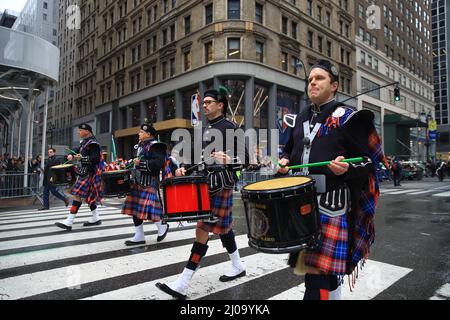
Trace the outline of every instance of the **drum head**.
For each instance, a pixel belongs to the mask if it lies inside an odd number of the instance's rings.
[[[295,177],[290,177],[278,178],[262,181],[250,184],[244,187],[243,190],[248,191],[268,191],[281,189],[285,189],[302,185],[306,185],[312,183],[312,179],[308,177],[294,176]]]
[[[60,165],[56,165],[51,167],[51,168],[56,169],[64,169],[68,168],[73,167],[73,164],[62,164]]]
[[[164,179],[161,183],[162,186],[180,184],[188,184],[207,183],[207,181],[208,181],[206,176],[183,176],[179,177],[175,177]]]

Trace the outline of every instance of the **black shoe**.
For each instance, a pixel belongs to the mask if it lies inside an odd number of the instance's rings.
[[[167,228],[164,234],[160,236],[157,237],[157,242],[159,242],[163,240],[166,236],[168,232],[169,228],[169,224],[167,224]]]
[[[144,244],[146,243],[144,239],[144,241],[137,241],[127,240],[126,242],[125,240],[125,245],[127,246],[131,246]]]
[[[89,222],[87,222],[83,223],[83,226],[92,226],[101,225],[101,220],[99,220],[93,223]]]
[[[178,292],[173,290],[168,286],[165,284],[159,282],[155,284],[157,288],[177,299],[182,300],[184,300],[188,297],[185,295],[181,294]]]
[[[222,275],[219,279],[219,281],[224,282],[226,282],[231,281],[240,277],[242,277],[246,275],[246,271],[245,270],[243,271],[239,274],[235,276],[230,276]]]
[[[73,226],[68,226],[62,223],[58,222],[56,222],[55,225],[60,228],[70,231],[71,231],[72,227]]]
[[[48,210],[51,208],[47,207],[42,207],[37,210],[39,211]]]

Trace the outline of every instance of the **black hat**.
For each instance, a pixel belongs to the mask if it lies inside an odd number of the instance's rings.
[[[157,133],[156,129],[150,124],[147,124],[145,123],[141,125],[141,130],[142,130],[150,134],[154,137],[156,137]]]
[[[326,60],[320,60],[319,62],[311,67],[311,70],[315,68],[320,68],[328,72],[330,75],[332,81],[339,81],[339,74],[337,69],[336,68],[330,61]]]
[[[211,97],[218,101],[223,103],[224,105],[223,113],[226,114],[226,113],[228,106],[228,98],[227,98],[229,93],[226,87],[220,86],[218,90],[214,89],[212,89],[205,91],[204,96],[205,97]]]
[[[93,130],[92,132],[92,128],[89,124],[85,123],[83,123],[77,126],[79,127],[77,128],[87,130],[91,132],[92,134]]]

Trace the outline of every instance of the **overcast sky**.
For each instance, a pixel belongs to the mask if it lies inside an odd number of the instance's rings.
[[[27,1],[28,0],[0,0],[0,12],[2,12],[3,14],[4,9],[9,9],[17,12],[20,13],[24,6]]]

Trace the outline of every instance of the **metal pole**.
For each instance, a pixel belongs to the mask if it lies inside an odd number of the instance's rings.
[[[12,124],[10,129],[11,131],[11,136],[10,151],[9,153],[11,157],[13,156],[13,152],[14,136],[14,132],[16,129],[16,120],[17,120],[14,113],[14,115],[12,121],[11,120]]]
[[[25,157],[27,158],[29,153],[30,146],[30,142],[28,138],[29,136],[30,138],[31,120],[31,112],[32,96],[33,92],[31,86],[31,79],[29,79],[28,84],[29,88],[27,106],[27,122],[26,137],[27,137],[25,145]],[[23,184],[24,189],[26,189],[28,185],[28,160],[26,159],[25,163],[24,164],[24,186]]]
[[[43,177],[45,158],[46,137],[47,125],[48,108],[49,90],[49,83],[47,83],[45,94],[45,99],[44,112],[43,123],[42,144],[41,155],[42,153],[41,164],[41,170],[40,181],[39,186],[41,186],[43,182]]]
[[[21,113],[18,119],[19,125],[18,131],[17,150],[17,157],[19,157],[20,156],[21,142],[22,123],[23,120],[22,117],[24,110],[22,105],[22,108]],[[25,111],[26,113],[26,110]]]

